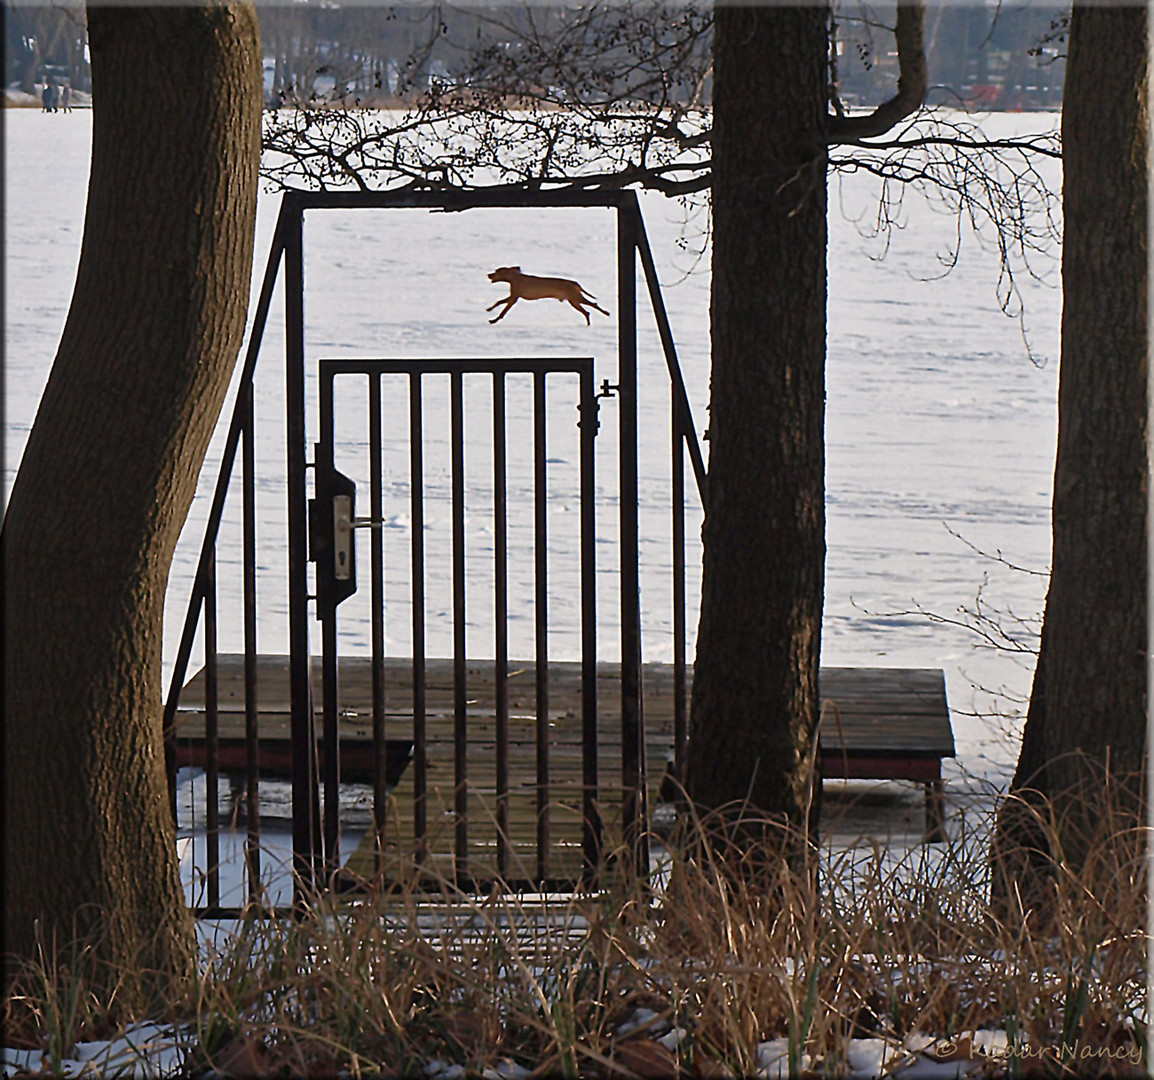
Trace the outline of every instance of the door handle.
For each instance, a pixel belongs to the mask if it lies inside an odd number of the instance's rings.
[[[342,494],[333,496],[333,522],[334,526],[333,549],[334,562],[333,571],[335,579],[343,581],[349,580],[351,573],[353,530],[360,528],[368,528],[381,529],[382,521],[369,517],[359,518],[353,516],[353,501],[351,496]]]

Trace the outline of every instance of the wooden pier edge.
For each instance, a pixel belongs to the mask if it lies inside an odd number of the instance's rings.
[[[829,667],[821,670],[820,760],[823,779],[897,779],[921,783],[925,788],[926,842],[944,839],[942,758],[955,756],[943,671],[939,669]],[[581,707],[579,662],[555,661],[549,664],[552,787],[557,801],[554,862],[570,878],[580,869],[572,863],[580,854],[580,812]],[[534,737],[536,669],[532,661],[511,661],[508,666],[511,790],[517,793],[509,835],[511,856],[532,866],[529,851],[537,831]],[[470,815],[480,823],[492,818],[493,781],[486,775],[495,760],[493,697],[496,680],[493,660],[469,660],[466,666],[471,777],[478,777]],[[371,771],[371,659],[358,656],[339,658],[341,764],[347,776]],[[426,660],[426,697],[430,791],[452,804],[453,661]],[[660,786],[673,752],[673,670],[670,664],[643,664],[646,760],[651,806],[660,799]],[[291,749],[289,735],[288,657],[264,655],[256,662],[263,776],[270,774]],[[597,664],[600,797],[604,817],[611,822],[620,804],[620,664]],[[219,730],[223,746],[229,749],[221,767],[243,767],[236,740],[243,740],[244,708],[243,655],[220,654],[217,666]],[[204,759],[205,677],[202,669],[183,688],[177,718],[178,762],[193,765]],[[392,741],[412,740],[412,662],[407,658],[388,658],[385,663],[386,736]],[[390,832],[398,856],[413,843],[412,781],[403,777],[390,797]],[[347,868],[363,878],[376,863],[374,829],[369,829]],[[496,842],[484,841],[477,849],[483,868]],[[321,681],[319,657],[314,659],[315,686]],[[430,805],[429,822],[439,821]]]

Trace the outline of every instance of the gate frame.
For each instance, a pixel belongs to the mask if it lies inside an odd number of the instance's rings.
[[[481,208],[537,209],[586,207],[617,210],[618,376],[612,388],[618,397],[619,451],[622,732],[622,817],[626,856],[640,872],[649,863],[641,673],[637,445],[637,261],[640,257],[670,378],[672,395],[674,507],[674,572],[675,766],[680,772],[687,733],[684,597],[683,452],[688,451],[701,500],[706,501],[705,468],[635,190],[536,190],[513,188],[490,189],[284,192],[253,322],[238,392],[164,711],[165,761],[170,783],[170,809],[176,821],[176,713],[202,608],[206,619],[205,666],[207,685],[215,686],[215,541],[238,448],[243,438],[245,711],[250,764],[257,760],[255,545],[251,514],[254,468],[253,376],[280,264],[284,262],[286,372],[289,624],[291,736],[295,746],[308,748],[292,762],[294,909],[300,911],[322,885],[323,859],[316,791],[315,731],[309,638],[307,444],[305,377],[303,228],[305,211],[331,209],[423,209],[448,213]],[[246,847],[250,903],[259,903],[259,836],[258,767],[252,763],[248,774],[249,835]],[[201,916],[222,914],[215,865],[208,871],[209,906],[197,910]],[[216,704],[212,694],[206,702],[206,732],[210,761],[214,759]],[[208,799],[215,806],[215,785],[210,778]]]
[[[577,880],[593,884],[601,864],[602,830],[599,807],[596,627],[594,443],[599,426],[592,357],[544,357],[493,359],[321,359],[319,363],[319,435],[315,457],[315,517],[309,530],[316,573],[316,617],[322,624],[323,750],[323,845],[325,881],[339,871],[339,657],[336,609],[357,590],[354,528],[371,528],[372,708],[375,757],[373,802],[377,852],[383,856],[387,808],[385,773],[384,628],[381,620],[385,601],[382,548],[381,397],[383,376],[407,377],[410,421],[409,448],[413,533],[410,550],[413,606],[412,704],[414,769],[414,821],[418,860],[426,853],[427,750],[425,705],[424,584],[427,579],[421,524],[423,520],[422,386],[426,377],[446,376],[450,379],[452,483],[454,809],[456,813],[453,881],[461,890],[488,893],[496,881],[513,890],[572,888]],[[579,434],[582,850],[583,868],[575,880],[549,874],[550,771],[549,767],[548,670],[544,518],[546,377],[568,375],[575,384]],[[496,878],[479,878],[469,871],[468,775],[470,770],[466,700],[463,380],[468,375],[492,375],[494,430],[495,597],[494,658],[496,777]],[[506,376],[529,375],[533,378],[536,671],[536,874],[523,879],[510,875],[508,658],[505,469]],[[354,484],[335,465],[336,415],[335,380],[342,376],[365,376],[369,398],[369,517],[356,517],[351,503],[346,528],[350,535],[348,583],[340,584],[333,567],[338,519],[333,499],[355,492]]]

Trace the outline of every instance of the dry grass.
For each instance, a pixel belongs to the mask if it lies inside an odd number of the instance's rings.
[[[166,1020],[189,1025],[195,1049],[185,1068],[245,1075],[286,1071],[294,1075],[422,1075],[430,1058],[462,1066],[470,1075],[509,1061],[544,1075],[749,1075],[760,1067],[759,1043],[786,1038],[790,1069],[835,1075],[844,1070],[849,1040],[869,1035],[889,1039],[898,1054],[918,1036],[941,1040],[984,1029],[1003,1029],[1016,1044],[1048,1058],[1009,1061],[1010,1074],[1118,1075],[1120,1064],[1137,1061],[1146,1040],[1146,836],[1103,814],[1082,873],[1058,861],[1044,897],[1045,914],[989,904],[989,870],[973,841],[921,848],[898,857],[882,849],[816,853],[789,868],[767,851],[736,850],[711,823],[697,823],[681,845],[670,844],[656,891],[639,881],[617,880],[600,895],[561,897],[457,896],[447,884],[439,899],[406,888],[391,896],[370,893],[354,902],[321,899],[305,921],[252,918],[210,951],[196,986],[175,992]],[[83,950],[29,964],[4,1006],[8,1045],[39,1045],[57,1062],[76,1039],[107,1035],[111,1007],[85,992]],[[1099,1056],[1058,1062],[1062,1046],[1093,1049]]]

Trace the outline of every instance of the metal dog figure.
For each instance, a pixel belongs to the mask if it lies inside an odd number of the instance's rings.
[[[588,326],[590,319],[586,306],[609,316],[608,312],[597,305],[595,297],[585,291],[576,281],[554,277],[541,277],[524,274],[519,266],[498,268],[488,275],[490,282],[507,282],[510,286],[510,294],[485,310],[490,311],[504,303],[504,309],[489,323],[494,323],[503,318],[518,299],[532,300],[552,297],[562,302],[567,302],[584,316]]]

